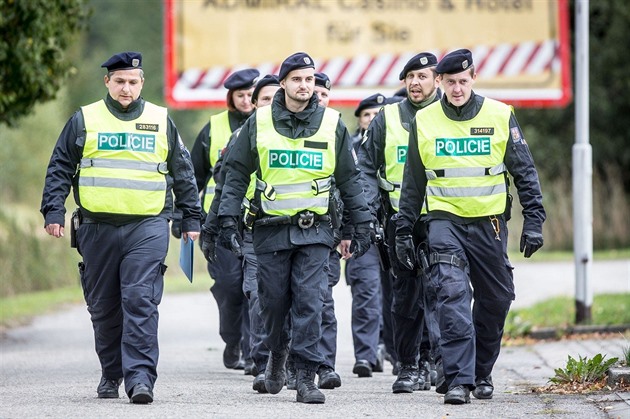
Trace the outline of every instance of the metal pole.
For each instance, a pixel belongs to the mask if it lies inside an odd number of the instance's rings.
[[[592,225],[593,221],[592,208],[592,148],[589,141],[589,0],[575,0],[575,48],[576,86],[575,119],[575,143],[572,150],[573,168],[573,193],[574,255],[576,278],[576,298],[575,303],[577,324],[589,323],[591,319],[591,308],[593,299],[592,278],[593,241]]]

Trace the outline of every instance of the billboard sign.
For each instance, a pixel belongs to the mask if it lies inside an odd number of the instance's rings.
[[[332,81],[331,106],[354,106],[362,99],[374,93],[390,95],[403,86],[398,76],[407,60],[419,52],[430,51],[440,58],[453,49],[467,48],[472,51],[478,75],[476,89],[481,94],[521,107],[565,106],[571,101],[571,87],[568,0],[174,0],[165,0],[166,99],[170,106],[178,108],[224,107],[226,91],[222,83],[233,71],[250,67],[258,68],[262,74],[277,74],[282,60],[296,51],[305,51],[315,60],[316,70],[326,73]]]

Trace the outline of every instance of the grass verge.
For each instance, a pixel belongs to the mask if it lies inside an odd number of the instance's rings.
[[[554,328],[560,330],[575,326],[575,300],[569,297],[556,297],[541,302],[527,308],[511,310],[506,320],[504,335],[506,339],[523,337],[538,329],[545,328]],[[607,326],[624,325],[630,324],[630,293],[623,293],[619,294],[602,294],[594,296],[591,311],[592,318],[591,325]]]
[[[0,299],[0,328],[8,328],[28,324],[33,317],[53,312],[68,304],[78,304],[84,301],[81,288],[79,284],[52,290],[26,293]],[[208,291],[213,282],[206,272],[195,272],[193,283],[189,282],[183,274],[165,277],[165,293],[178,293]]]

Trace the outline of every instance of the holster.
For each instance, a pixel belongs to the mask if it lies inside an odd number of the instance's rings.
[[[376,247],[378,252],[380,265],[383,271],[388,271],[391,267],[389,256],[389,252],[388,245],[385,238],[385,233],[383,228],[378,221],[375,224],[374,230],[373,241]]]
[[[340,193],[337,188],[333,188],[329,194],[329,211],[331,225],[334,230],[340,229],[342,225],[342,220],[344,205],[341,199]]]
[[[73,211],[71,218],[70,239],[71,248],[78,248],[77,241],[76,235],[77,237],[77,232],[81,223],[82,219],[80,210],[78,208]]]

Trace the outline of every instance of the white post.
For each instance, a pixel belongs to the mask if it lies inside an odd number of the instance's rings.
[[[575,143],[572,150],[573,168],[573,193],[574,255],[576,278],[576,323],[588,323],[591,319],[591,308],[593,299],[592,276],[593,242],[592,225],[593,221],[592,204],[592,148],[589,141],[589,0],[575,0],[575,65],[576,69],[575,128]]]

